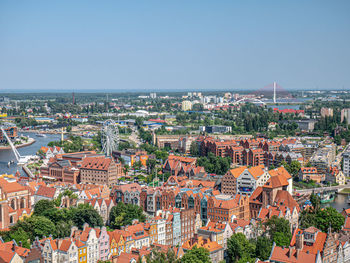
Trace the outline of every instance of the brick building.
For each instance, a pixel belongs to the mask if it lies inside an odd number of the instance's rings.
[[[239,219],[249,220],[249,197],[245,195],[240,195],[238,194],[233,197],[225,195],[211,196],[208,200],[208,218],[212,221],[231,221],[232,217]]]
[[[254,148],[256,149],[246,149],[246,150],[242,152],[242,164],[245,165],[253,166],[264,165],[265,162],[264,157],[264,153],[263,149],[259,148]]]
[[[26,187],[21,185],[13,178],[0,178],[0,229],[6,229],[13,225],[20,219],[26,216],[29,216],[31,212],[31,194],[30,190]]]
[[[117,183],[117,179],[122,175],[122,167],[121,163],[116,163],[113,158],[103,157],[95,158],[97,157],[88,157],[83,160],[80,169],[80,179],[81,183],[88,183],[104,185],[109,185],[107,186],[113,185]]]
[[[182,208],[184,209],[180,209],[181,230],[181,233],[182,243],[189,239],[193,237],[195,233],[195,212],[193,208],[191,209],[186,209]]]

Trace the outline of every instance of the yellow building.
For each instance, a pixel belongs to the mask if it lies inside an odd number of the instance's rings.
[[[150,242],[151,244],[153,243],[157,243],[158,239],[157,226],[155,222],[153,221],[146,223],[144,226],[145,229],[150,238]]]
[[[125,252],[125,244],[124,239],[121,233],[118,233],[116,236],[117,247],[118,249],[118,254],[120,254],[120,252]]]
[[[116,230],[114,231],[109,231],[107,232],[109,236],[110,250],[110,254],[113,255],[118,255],[118,241],[115,239],[117,239],[116,235],[117,236]]]
[[[87,248],[86,244],[79,240],[78,239],[75,243],[78,249],[78,262],[81,263],[87,263]]]
[[[126,253],[130,253],[131,249],[134,245],[134,241],[135,242],[132,237],[132,234],[129,232],[123,230],[122,232],[121,230],[121,235],[123,236],[124,242],[124,248]]]

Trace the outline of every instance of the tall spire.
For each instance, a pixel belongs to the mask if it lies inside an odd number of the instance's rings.
[[[275,81],[274,80],[273,87],[273,102],[276,103],[276,87],[277,85]]]

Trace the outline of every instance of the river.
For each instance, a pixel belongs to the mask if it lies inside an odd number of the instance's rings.
[[[341,194],[337,194],[334,201],[331,203],[324,204],[320,205],[323,207],[331,206],[335,208],[338,212],[340,212],[344,209],[343,208],[347,209],[350,208],[350,205],[348,203],[348,196],[346,195]]]
[[[37,141],[36,142],[29,146],[17,149],[21,156],[22,155],[35,155],[39,149],[43,146],[47,146],[47,144],[51,141],[55,141],[60,140],[61,136],[60,134],[46,134],[46,137],[37,137],[34,133],[24,132],[20,134],[22,134],[33,138]],[[23,174],[23,172],[21,168],[16,166],[16,164],[12,165],[9,169],[7,163],[12,160],[15,160],[15,157],[12,151],[13,150],[0,150],[0,174],[4,174],[5,173],[10,174],[14,174],[17,170]]]

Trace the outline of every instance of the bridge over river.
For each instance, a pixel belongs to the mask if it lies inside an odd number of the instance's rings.
[[[296,193],[303,194],[311,194],[312,192],[316,193],[329,192],[337,192],[341,190],[346,188],[350,188],[350,184],[345,184],[347,185],[342,185],[326,187],[311,188],[307,189],[303,189],[295,190]]]

